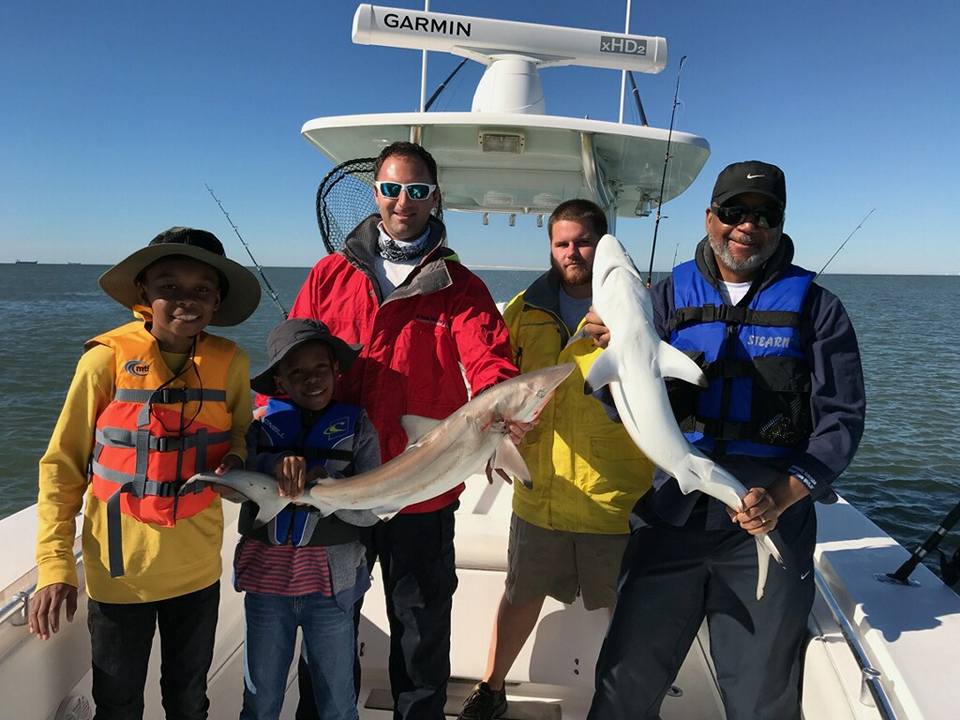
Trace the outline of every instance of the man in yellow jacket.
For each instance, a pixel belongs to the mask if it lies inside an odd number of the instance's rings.
[[[621,557],[629,536],[628,514],[639,497],[650,487],[653,466],[632,443],[622,425],[609,420],[601,405],[583,392],[584,379],[600,351],[589,337],[568,344],[590,306],[593,257],[597,242],[608,229],[603,209],[588,200],[574,199],[558,205],[549,220],[551,268],[508,304],[504,313],[517,366],[523,373],[559,363],[575,362],[576,370],[567,378],[543,412],[538,425],[527,434],[520,449],[534,482],[531,490],[515,482],[505,591],[501,599],[484,678],[465,701],[458,720],[490,720],[506,712],[505,677],[534,627],[547,595],[571,604],[579,593],[587,610],[614,606]]]

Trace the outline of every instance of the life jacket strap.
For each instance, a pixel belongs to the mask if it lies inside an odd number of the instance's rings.
[[[184,486],[184,481],[158,481],[149,479],[145,477],[141,480],[135,474],[125,473],[104,466],[96,461],[91,461],[91,469],[94,474],[108,481],[119,485],[121,490],[139,498],[151,496],[162,497],[174,497],[186,494],[194,494],[202,492],[205,487],[203,483],[195,483],[188,486]]]
[[[232,435],[228,432],[211,433],[207,432],[180,437],[149,435],[148,444],[149,450],[163,452],[182,450],[230,441]],[[118,428],[108,427],[96,430],[95,439],[98,445],[102,447],[121,448],[135,448],[137,432]]]
[[[163,387],[153,390],[119,388],[115,391],[114,398],[117,401],[138,403],[161,404],[179,404],[194,401],[226,402],[226,390],[190,388]]]
[[[668,322],[668,328],[670,332],[687,323],[701,323],[722,322],[727,324],[760,326],[767,327],[800,327],[800,317],[799,313],[788,311],[777,311],[755,310],[744,306],[716,305],[708,304],[697,307],[685,307],[677,309]]]

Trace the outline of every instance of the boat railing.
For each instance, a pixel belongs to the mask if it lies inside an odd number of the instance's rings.
[[[864,648],[852,626],[842,611],[839,602],[821,573],[815,572],[815,581],[818,591],[829,609],[856,661],[861,671],[861,685],[859,701],[869,707],[874,707],[883,720],[896,720],[898,716],[882,682],[883,674],[875,668],[869,659]]]
[[[21,626],[27,623],[30,601],[36,589],[36,580],[32,584],[17,591],[7,603],[0,607],[0,628],[8,623],[14,626]],[[80,581],[82,581],[82,550],[77,549],[73,555],[77,564]]]

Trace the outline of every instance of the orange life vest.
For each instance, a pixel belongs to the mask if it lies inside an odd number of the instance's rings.
[[[232,417],[226,405],[225,381],[236,347],[231,341],[202,333],[197,338],[193,354],[177,376],[167,367],[154,337],[145,328],[143,322],[134,321],[90,340],[86,345],[103,344],[115,350],[115,396],[97,418],[95,444],[89,468],[93,495],[107,504],[107,525],[111,577],[124,575],[120,518],[123,513],[144,522],[168,527],[205,509],[217,495],[205,484],[181,492],[184,481],[196,473],[216,468],[230,448]]]

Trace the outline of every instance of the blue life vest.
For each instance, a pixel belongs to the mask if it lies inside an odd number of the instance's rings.
[[[815,274],[791,264],[749,299],[748,305],[727,305],[720,293],[698,269],[695,260],[677,266],[673,272],[675,314],[670,321],[670,343],[695,359],[702,366],[710,384],[704,390],[682,382],[671,383],[671,402],[680,425],[691,442],[708,454],[737,454],[764,457],[782,457],[808,438],[812,425],[810,415],[810,374],[800,338],[800,314]]]
[[[305,458],[308,471],[321,464],[328,475],[342,474],[352,465],[354,436],[361,410],[359,406],[332,402],[308,427],[304,426],[301,409],[285,399],[271,398],[259,420],[262,432],[258,452],[278,453],[287,450]],[[257,509],[254,503],[244,503],[238,525],[241,534],[275,545],[290,544],[295,546],[340,544],[362,538],[365,529],[344,522],[335,516],[324,517],[313,508],[290,504],[266,525],[253,529],[253,522]]]

